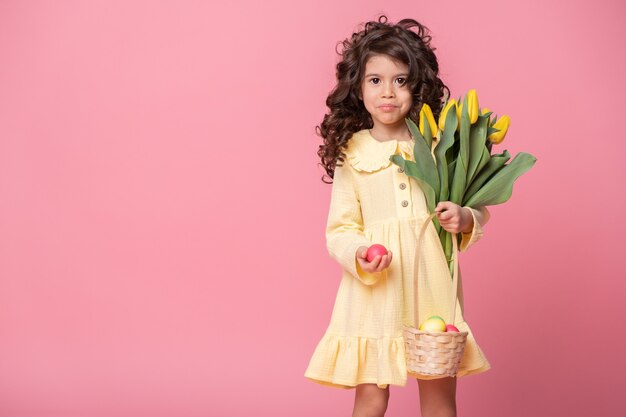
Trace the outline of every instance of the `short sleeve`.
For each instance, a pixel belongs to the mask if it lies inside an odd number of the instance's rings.
[[[462,233],[461,236],[462,236],[461,241],[459,248],[461,252],[465,251],[482,237],[483,233],[483,227],[488,221],[490,217],[490,214],[486,207],[482,206],[475,208],[464,206],[471,211],[473,219],[473,228],[471,232],[467,233]]]
[[[363,224],[360,204],[354,185],[352,168],[346,163],[335,168],[328,219],[326,229],[326,238],[327,248],[330,256],[339,263],[342,268],[366,285],[372,285],[386,276],[386,269],[380,272],[370,273],[363,270],[356,259],[357,249],[361,246],[369,247],[372,243],[365,236],[363,230]]]

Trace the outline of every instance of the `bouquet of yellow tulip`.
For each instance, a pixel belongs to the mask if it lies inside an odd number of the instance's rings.
[[[435,206],[441,201],[450,201],[461,206],[481,206],[501,204],[510,198],[514,181],[533,166],[537,158],[528,153],[519,152],[508,165],[510,156],[507,150],[499,154],[491,154],[492,145],[502,143],[510,124],[510,119],[507,115],[491,118],[492,112],[487,109],[479,109],[476,91],[471,89],[458,106],[456,99],[446,101],[437,124],[429,106],[424,103],[420,112],[419,127],[409,118],[405,120],[415,140],[414,152],[415,162],[406,160],[401,155],[392,155],[390,159],[418,182],[425,194],[429,212],[433,214]],[[440,238],[452,274],[452,235],[440,226],[436,216],[433,221]],[[432,143],[436,138],[434,150]]]

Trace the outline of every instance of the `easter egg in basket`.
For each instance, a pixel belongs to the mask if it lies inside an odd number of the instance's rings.
[[[446,332],[446,323],[441,317],[437,316],[431,316],[419,326],[419,330],[431,332]]]

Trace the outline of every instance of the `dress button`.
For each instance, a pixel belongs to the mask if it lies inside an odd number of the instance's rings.
[[[405,172],[404,171],[404,169],[402,168],[398,168],[398,172],[401,173]]]
[[[404,183],[400,183],[399,186],[400,189],[404,190],[406,188],[406,184]]]
[[[407,207],[408,206],[408,202],[407,200],[403,200],[405,201],[401,201],[403,202],[401,203],[403,207]]]

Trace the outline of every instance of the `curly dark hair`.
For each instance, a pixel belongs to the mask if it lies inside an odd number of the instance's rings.
[[[359,95],[366,64],[372,55],[385,55],[408,66],[409,72],[406,83],[412,93],[413,105],[407,116],[417,124],[419,120],[419,114],[423,103],[427,102],[437,120],[444,103],[450,95],[450,89],[438,78],[439,66],[434,52],[435,48],[430,46],[431,37],[428,28],[414,19],[404,19],[395,24],[387,24],[387,17],[383,14],[375,21],[366,22],[362,31],[352,34],[351,38],[340,41],[336,46],[343,45],[343,50],[337,53],[343,57],[336,67],[337,84],[326,99],[326,104],[331,112],[324,116],[321,125],[314,127],[317,135],[323,137],[323,144],[319,146],[318,155],[327,174],[321,177],[323,182],[331,184],[333,182],[324,180],[326,176],[334,179],[334,171],[338,161],[342,162],[346,159],[344,151],[352,134],[360,130],[373,127],[373,121],[363,102],[359,99]],[[418,28],[417,33],[410,29],[414,27]],[[446,90],[448,95],[443,97]]]

